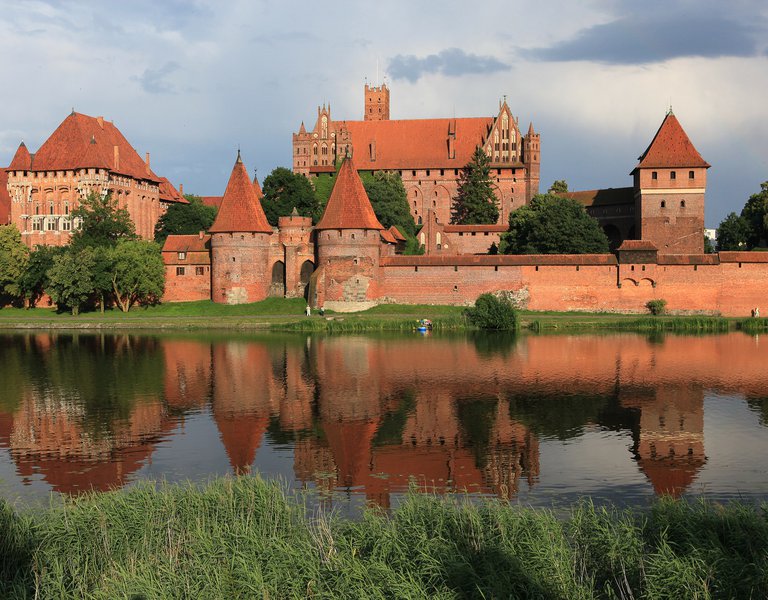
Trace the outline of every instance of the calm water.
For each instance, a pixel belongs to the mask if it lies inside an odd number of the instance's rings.
[[[522,336],[517,338],[484,335],[368,337],[271,336],[165,336],[40,334],[24,335],[0,334],[0,495],[24,503],[47,502],[51,495],[122,487],[145,478],[201,481],[216,475],[259,471],[269,477],[280,477],[294,487],[317,489],[328,502],[345,510],[369,501],[389,507],[412,485],[440,492],[458,490],[499,497],[529,505],[565,505],[584,495],[621,504],[642,505],[659,493],[754,501],[768,499],[768,339],[738,333],[707,337],[648,337],[637,335]]]

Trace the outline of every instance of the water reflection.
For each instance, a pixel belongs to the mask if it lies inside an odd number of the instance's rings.
[[[650,493],[679,495],[721,475],[708,459],[726,450],[705,445],[705,406],[708,395],[732,395],[746,400],[753,416],[742,428],[766,422],[768,376],[752,339],[740,334],[706,337],[672,337],[650,340],[637,335],[511,337],[474,335],[455,337],[270,337],[215,339],[166,337],[43,334],[0,336],[0,446],[12,461],[12,478],[23,485],[43,481],[58,493],[118,487],[145,476],[162,476],[177,469],[201,479],[228,471],[244,473],[255,467],[335,496],[342,491],[385,506],[411,485],[438,491],[462,490],[505,498],[542,496],[586,491],[589,478],[609,496],[639,485]],[[744,456],[743,472],[765,479],[758,457]],[[600,467],[616,457],[604,455],[606,444],[623,447],[623,458],[603,473]],[[198,432],[201,420],[214,426],[218,438]],[[179,449],[191,434],[195,455]],[[753,479],[736,482],[740,490],[754,486]],[[227,465],[215,462],[222,447]]]

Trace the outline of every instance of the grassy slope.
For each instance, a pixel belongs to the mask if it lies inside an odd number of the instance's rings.
[[[4,598],[234,598],[238,597],[431,598],[696,598],[765,597],[768,593],[768,522],[764,509],[737,504],[728,506],[661,500],[645,513],[596,508],[585,502],[560,519],[548,511],[522,508],[495,502],[479,504],[414,494],[389,515],[370,511],[357,521],[342,520],[325,514],[309,515],[300,501],[285,495],[277,485],[252,477],[216,480],[204,487],[141,485],[132,489],[67,501],[66,506],[32,514],[17,514],[0,501],[0,595]]]

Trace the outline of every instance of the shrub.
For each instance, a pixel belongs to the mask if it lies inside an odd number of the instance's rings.
[[[485,293],[478,297],[473,308],[468,308],[466,312],[469,321],[474,325],[482,329],[497,330],[513,330],[517,328],[518,319],[516,310],[510,301],[505,298],[500,298],[490,293]]]
[[[652,315],[662,315],[665,313],[667,301],[659,298],[654,300],[651,300],[646,303],[646,307]]]

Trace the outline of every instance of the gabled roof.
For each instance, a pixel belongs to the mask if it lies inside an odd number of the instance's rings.
[[[8,168],[9,171],[23,171],[31,169],[32,157],[23,141],[22,140]]]
[[[210,235],[188,234],[190,235],[168,235],[162,249],[163,252],[208,252],[209,248]]]
[[[392,244],[397,244],[397,241],[394,236],[390,230],[382,230],[380,233],[381,238],[384,242]]]
[[[658,250],[657,246],[648,240],[624,240],[620,246],[618,247],[618,251],[656,251]]]
[[[634,204],[634,187],[624,187],[622,188],[612,188],[591,190],[573,191],[557,194],[558,196],[574,200],[586,207]]]
[[[709,168],[710,166],[701,156],[693,145],[674,114],[670,109],[648,148],[639,158],[639,162],[633,172],[640,168],[700,167]]]
[[[164,202],[173,203],[189,204],[188,200],[175,188],[167,178],[161,176],[159,187],[159,199]]]
[[[0,225],[4,225],[9,224],[11,207],[11,199],[7,189],[7,184],[8,178],[6,170],[0,168]]]
[[[137,179],[159,182],[157,176],[153,174],[147,163],[142,159],[114,124],[99,117],[94,117],[72,112],[60,125],[33,156],[29,170],[40,171],[73,170],[83,168],[102,168]]]
[[[316,229],[369,229],[380,230],[384,229],[375,214],[352,159],[347,157],[341,165],[336,181],[322,217],[316,226]]]
[[[394,224],[388,230],[396,241],[403,242],[401,241],[406,241],[407,239]]]
[[[237,158],[228,183],[215,221],[209,230],[210,233],[237,232],[255,232],[272,233],[273,229],[267,220],[259,199],[256,194],[254,187],[238,152]]]

